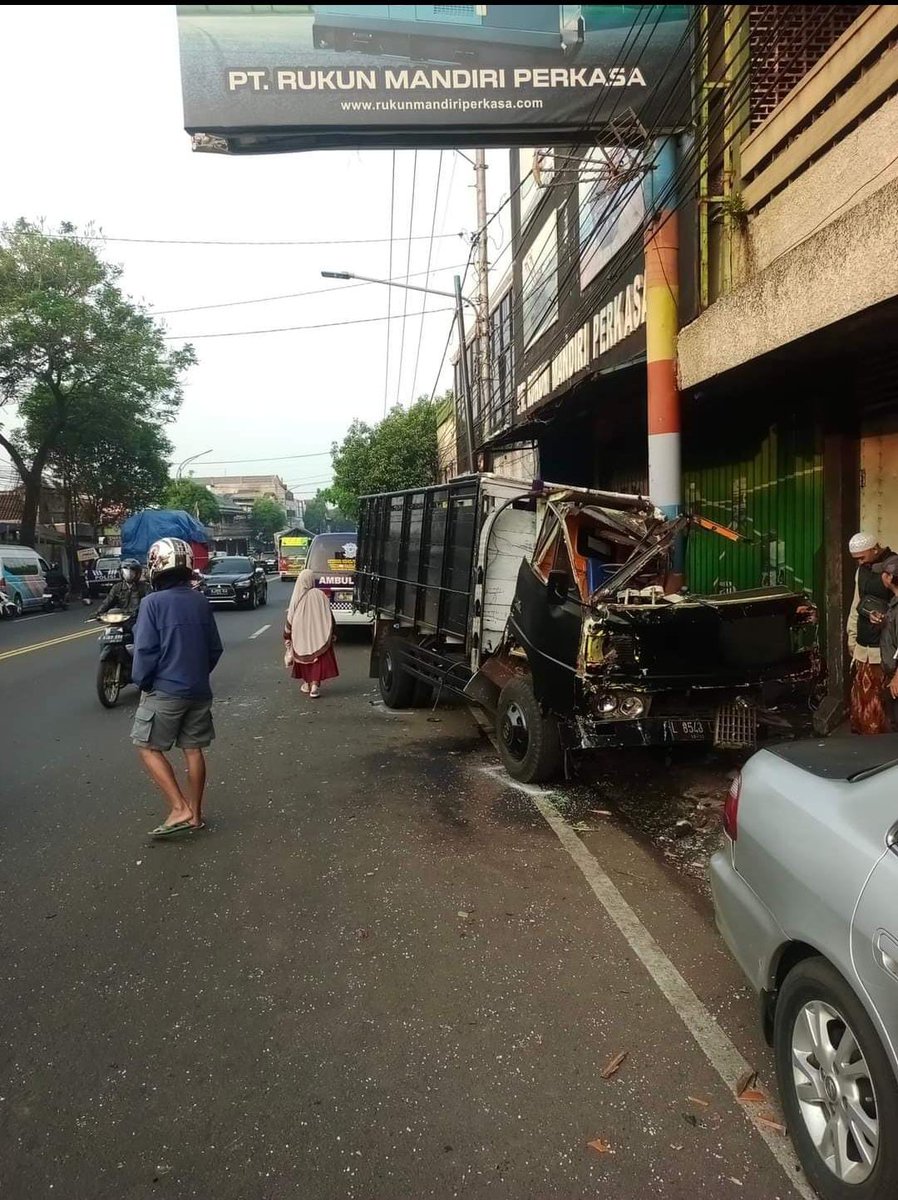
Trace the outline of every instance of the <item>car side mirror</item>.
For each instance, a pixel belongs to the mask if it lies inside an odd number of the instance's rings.
[[[571,584],[570,575],[563,570],[553,570],[549,572],[547,581],[548,601],[550,606],[556,607],[565,603],[569,595]]]

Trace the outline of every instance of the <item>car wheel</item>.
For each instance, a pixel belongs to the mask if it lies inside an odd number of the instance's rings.
[[[542,782],[554,777],[560,772],[562,764],[562,751],[557,718],[543,713],[536,699],[530,679],[516,679],[505,686],[500,695],[496,717],[496,729],[501,758],[509,774],[516,780],[526,783]]]
[[[898,1083],[874,1026],[850,986],[823,957],[815,957],[801,961],[788,975],[778,994],[774,1022],[774,1048],[778,1083],[788,1128],[805,1173],[823,1200],[869,1200],[898,1194]]]
[[[390,709],[405,709],[412,706],[416,687],[416,679],[402,666],[405,653],[405,639],[390,637],[385,640],[380,653],[379,688],[383,703]]]
[[[24,612],[24,603],[21,595],[17,594],[15,598],[15,606],[16,616],[22,616]]]
[[[259,603],[261,607],[267,605],[268,598],[267,591],[267,585],[261,589]]]

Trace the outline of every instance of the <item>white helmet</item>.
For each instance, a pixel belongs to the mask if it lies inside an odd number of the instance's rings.
[[[178,538],[162,538],[152,544],[147,554],[147,568],[150,581],[154,583],[161,574],[177,568],[186,568],[191,572],[193,568],[193,551],[188,543]]]

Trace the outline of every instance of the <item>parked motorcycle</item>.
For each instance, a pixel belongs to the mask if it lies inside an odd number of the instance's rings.
[[[121,690],[132,683],[133,645],[133,618],[120,611],[113,609],[94,618],[105,627],[99,639],[101,650],[96,679],[97,694],[101,705],[107,708],[114,707],[119,698]]]

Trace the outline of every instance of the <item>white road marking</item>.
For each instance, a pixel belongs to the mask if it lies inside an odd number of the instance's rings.
[[[258,637],[272,627],[270,624],[266,624],[250,636],[249,640],[252,640]]]
[[[751,1067],[655,940],[616,886],[555,806],[552,792],[537,786],[517,783],[500,767],[484,767],[483,772],[528,796],[583,875],[592,891],[664,996],[683,1022],[702,1052],[734,1097],[737,1082]],[[737,1102],[738,1106],[763,1139],[795,1189],[806,1200],[815,1200],[813,1192],[806,1183],[797,1158],[788,1139],[765,1127],[751,1105]]]

